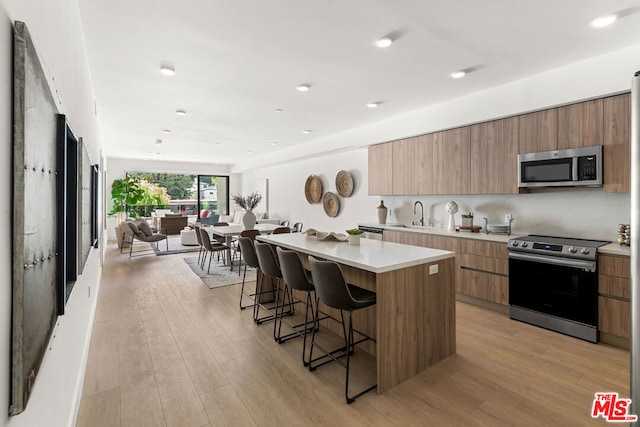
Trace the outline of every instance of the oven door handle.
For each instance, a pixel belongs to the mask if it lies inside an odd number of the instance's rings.
[[[596,270],[596,263],[591,261],[586,261],[555,257],[550,257],[542,255],[528,254],[523,254],[515,252],[509,252],[508,256],[511,258],[520,260],[536,262],[580,269],[587,270],[592,272]]]

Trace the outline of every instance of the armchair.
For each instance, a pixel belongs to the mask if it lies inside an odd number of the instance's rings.
[[[160,232],[167,235],[172,234],[179,234],[180,230],[184,229],[187,225],[188,221],[188,217],[180,215],[166,215],[160,218],[159,228]]]
[[[166,235],[152,232],[150,226],[145,222],[138,222],[126,221],[120,224],[120,227],[123,233],[122,240],[123,240],[123,244],[120,249],[122,254],[122,248],[124,243],[128,243],[130,249],[129,254],[131,258],[133,255],[133,249],[134,241],[137,240],[147,243],[155,243],[157,249],[159,240],[165,240],[168,249],[168,241]]]

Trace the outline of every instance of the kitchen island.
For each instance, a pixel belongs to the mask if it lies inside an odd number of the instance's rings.
[[[453,252],[372,240],[362,239],[359,245],[351,245],[345,242],[319,240],[302,233],[292,233],[256,237],[261,241],[299,252],[304,264],[308,265],[307,259],[309,255],[339,263],[348,282],[376,292],[377,296],[377,305],[355,312],[353,318],[355,328],[375,338],[377,343],[364,343],[363,349],[377,358],[377,392],[382,393],[456,352],[455,311],[455,256]],[[341,328],[325,320],[323,325],[341,334]],[[339,316],[338,312],[321,305],[320,310]]]

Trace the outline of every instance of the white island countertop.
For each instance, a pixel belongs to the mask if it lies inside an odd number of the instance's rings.
[[[352,245],[346,242],[340,242],[333,240],[319,240],[315,237],[309,237],[304,233],[266,235],[258,236],[257,240],[280,246],[300,252],[375,273],[382,273],[455,257],[455,252],[399,244],[368,239],[361,239],[359,245]]]

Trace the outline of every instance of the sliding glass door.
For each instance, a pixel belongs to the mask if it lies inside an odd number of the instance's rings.
[[[229,176],[202,175],[198,175],[198,192],[197,196],[199,217],[203,218],[207,216],[211,218],[214,214],[219,216],[229,214]]]

